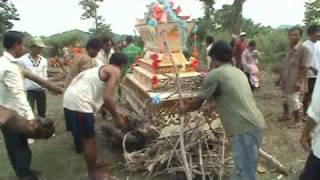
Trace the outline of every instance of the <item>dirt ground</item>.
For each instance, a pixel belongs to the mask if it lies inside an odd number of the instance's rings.
[[[281,92],[273,86],[273,76],[269,73],[263,73],[262,78],[262,88],[256,92],[256,97],[260,108],[265,116],[268,127],[264,136],[262,148],[278,159],[290,169],[290,173],[289,177],[281,177],[278,173],[270,172],[258,175],[258,180],[275,180],[279,179],[286,180],[298,180],[298,177],[304,165],[307,154],[303,152],[299,143],[300,134],[302,127],[298,129],[290,129],[286,128],[287,123],[279,123],[275,121],[282,111],[281,106]],[[44,180],[77,180],[86,179],[86,172],[83,157],[72,152],[72,143],[70,135],[65,132],[62,110],[61,98],[48,94],[48,117],[56,121],[57,132],[55,137],[47,141],[37,141],[32,145],[33,157],[33,161],[32,165],[34,169],[42,171],[44,175]],[[169,177],[146,178],[139,174],[135,174],[125,171],[122,165],[123,161],[120,157],[119,153],[108,149],[101,145],[100,148],[100,154],[111,163],[108,168],[111,174],[121,180],[140,180],[144,179],[161,180],[167,180]],[[7,180],[14,179],[14,173],[9,163],[6,153],[2,135],[0,135],[0,180]]]

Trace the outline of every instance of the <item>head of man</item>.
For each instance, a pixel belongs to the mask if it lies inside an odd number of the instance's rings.
[[[129,45],[133,43],[134,43],[133,37],[132,36],[128,36],[128,38],[127,36],[125,41],[127,45]]]
[[[214,37],[212,36],[207,36],[206,38],[206,42],[205,42],[207,47],[214,43]]]
[[[43,49],[43,48],[47,47],[44,43],[40,38],[35,38],[37,39],[34,39],[30,47],[31,52],[32,56],[35,56],[33,57],[40,55]]]
[[[25,51],[24,40],[24,36],[21,32],[13,31],[9,31],[5,33],[3,37],[3,44],[4,48],[16,58],[17,58],[21,57],[24,53]]]
[[[111,38],[109,37],[103,37],[101,41],[102,41],[102,47],[105,52],[110,52],[110,51],[113,47],[113,42]]]
[[[297,44],[297,42],[298,44],[300,40],[303,33],[303,30],[299,27],[294,27],[288,30],[288,36],[290,45],[293,46]]]
[[[97,38],[92,38],[89,40],[88,41],[86,45],[86,49],[88,54],[91,58],[95,58],[98,54],[100,51],[102,47],[102,45],[101,41]]]
[[[239,37],[240,41],[243,41],[241,42],[245,41],[247,35],[246,32],[241,32]]]
[[[115,66],[121,69],[119,70],[122,70],[125,66],[127,63],[127,57],[122,53],[113,53],[110,59],[109,65],[110,64]]]
[[[211,57],[213,65],[216,67],[218,67],[224,64],[228,64],[232,63],[232,47],[227,43],[223,41],[219,41],[214,44],[209,53],[210,58]]]
[[[318,41],[319,39],[320,41],[320,26],[315,24],[310,26],[309,26],[307,30],[308,35],[310,40],[314,42]]]
[[[251,51],[254,51],[256,48],[256,42],[252,40],[253,41],[250,41],[248,45],[248,49]]]

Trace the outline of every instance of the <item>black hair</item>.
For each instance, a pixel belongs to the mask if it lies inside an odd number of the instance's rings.
[[[102,44],[103,44],[107,43],[111,41],[112,45],[113,43],[113,41],[110,37],[106,36],[104,37],[102,37],[101,40]]]
[[[132,41],[134,41],[132,36],[127,36],[125,42],[126,40],[127,44],[130,44],[134,42]]]
[[[214,43],[214,37],[209,35],[209,36],[206,37],[206,42],[207,44],[211,44]]]
[[[289,32],[287,33],[296,32],[298,31],[301,37],[303,35],[303,31],[300,27],[296,26],[291,28],[287,31]]]
[[[311,35],[317,32],[320,32],[320,26],[316,24],[312,24],[314,25],[310,25],[307,30],[307,34],[310,35]]]
[[[127,57],[122,53],[113,53],[110,59],[110,63],[109,61],[110,64],[119,66],[122,65],[126,65],[128,60],[127,61]]]
[[[249,42],[248,46],[251,47],[256,47],[256,42],[253,40]]]
[[[9,31],[5,33],[3,37],[3,46],[7,49],[11,49],[17,44],[21,44],[23,41],[24,37],[23,33],[16,31]]]
[[[231,62],[232,60],[232,47],[227,43],[223,41],[219,41],[215,43],[209,52],[209,56],[213,59],[215,59],[221,62]]]
[[[102,48],[102,44],[100,40],[98,38],[94,37],[94,38],[89,39],[86,45],[86,49],[91,49],[100,50]]]

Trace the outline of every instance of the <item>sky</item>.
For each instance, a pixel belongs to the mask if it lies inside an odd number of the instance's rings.
[[[93,26],[93,22],[89,20],[81,20],[80,18],[82,11],[81,7],[78,4],[79,0],[11,0],[15,5],[20,15],[20,21],[15,21],[13,30],[26,31],[34,36],[38,36],[42,35],[46,36],[62,32],[69,30],[78,29],[86,31]],[[254,22],[268,26],[277,27],[280,25],[294,25],[303,23],[304,13],[305,9],[303,4],[308,0],[248,0],[244,5],[243,13],[244,17],[253,19]],[[143,14],[147,11],[146,6],[152,0],[104,0],[98,12],[101,15],[105,18],[107,24],[111,24],[112,31],[119,34],[134,34],[134,26],[137,18],[143,18]],[[172,0],[177,4],[181,6],[183,15],[191,15],[192,18],[197,18],[203,16],[202,4],[197,0]],[[231,4],[234,0],[216,0],[215,8],[219,9],[224,4]]]

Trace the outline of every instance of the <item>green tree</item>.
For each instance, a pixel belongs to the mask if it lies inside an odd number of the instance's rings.
[[[14,5],[6,0],[0,0],[0,40],[2,35],[5,31],[6,31],[12,28],[13,26],[12,20],[19,20],[19,15],[17,14],[17,10]]]
[[[241,25],[241,19],[244,17],[242,16],[243,4],[244,4],[246,0],[234,0],[233,5],[232,3],[232,8],[231,13],[228,18],[227,25],[227,30],[231,33],[238,34],[240,33]]]
[[[215,11],[214,7],[215,1],[213,0],[200,0],[203,4],[204,13],[204,17],[202,19],[202,26],[206,28],[206,31],[213,31],[215,27],[214,17]]]
[[[305,13],[305,17],[304,21],[306,25],[308,25],[315,24],[320,22],[320,0],[315,0],[307,2],[305,4],[306,9]]]
[[[102,2],[105,0],[81,0],[79,3],[80,7],[81,5],[84,12],[81,16],[81,19],[85,20],[88,19],[93,19],[95,23],[95,27],[94,28],[90,28],[89,31],[98,36],[112,36],[112,31],[110,27],[110,25],[105,23],[105,19],[101,16],[99,16],[97,11],[100,6],[99,6],[98,2]]]

